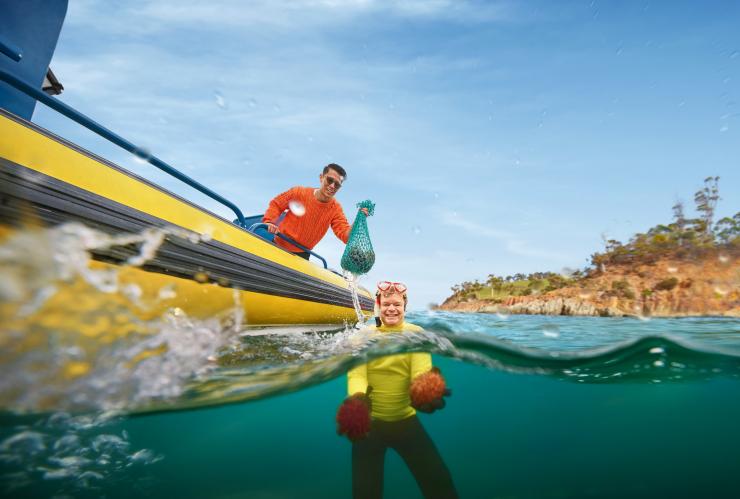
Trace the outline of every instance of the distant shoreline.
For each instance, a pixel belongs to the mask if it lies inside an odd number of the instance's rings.
[[[675,318],[690,317],[740,317],[740,254],[729,255],[718,252],[711,252],[694,261],[668,258],[638,265],[616,265],[578,280],[570,285],[551,291],[526,295],[495,295],[491,289],[491,298],[486,297],[488,287],[464,295],[455,294],[433,309],[469,313],[520,315],[618,317],[634,317],[638,318],[655,317]]]

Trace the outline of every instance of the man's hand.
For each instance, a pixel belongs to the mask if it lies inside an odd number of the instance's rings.
[[[269,232],[273,234],[277,234],[280,232],[278,226],[274,224],[270,223],[266,223],[266,227]]]

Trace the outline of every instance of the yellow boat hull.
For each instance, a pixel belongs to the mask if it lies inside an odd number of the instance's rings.
[[[166,235],[157,252],[145,261],[131,265],[131,259],[140,250],[134,244],[92,249],[93,269],[116,269],[120,286],[135,285],[140,289],[142,303],[148,303],[137,313],[143,318],[157,316],[169,308],[177,307],[193,318],[211,317],[242,306],[244,325],[335,324],[358,321],[348,283],[339,275],[289,253],[234,224],[113,164],[51,134],[31,123],[0,110],[0,210],[3,222],[0,232],[7,235],[21,228],[30,216],[48,227],[68,222],[78,222],[110,235],[141,232],[148,229],[162,230]],[[39,312],[52,322],[74,299],[74,293],[62,291],[50,299]],[[372,312],[372,296],[364,289],[359,291],[361,308],[366,316]],[[6,319],[12,314],[13,304],[4,303],[0,309]],[[162,299],[161,290],[167,288],[167,297]]]

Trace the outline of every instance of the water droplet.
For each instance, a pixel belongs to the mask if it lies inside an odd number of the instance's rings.
[[[300,201],[296,200],[291,200],[288,205],[291,213],[298,217],[302,217],[305,213],[305,207]]]
[[[136,163],[143,164],[147,164],[152,156],[151,152],[148,150],[143,148],[135,151],[134,154],[134,159]]]
[[[493,117],[492,115],[488,115],[488,121],[492,121]]]
[[[723,133],[728,131],[729,129],[730,128],[726,125],[722,125],[724,126],[720,127],[719,131]]]
[[[737,59],[739,56],[740,58],[740,51],[734,50],[730,55],[730,59]]]
[[[557,325],[551,324],[547,324],[542,327],[542,332],[545,337],[554,338],[558,338],[560,335],[559,327]]]
[[[281,106],[277,104],[276,103],[273,107],[273,110],[278,113],[281,112]]]
[[[158,298],[161,300],[166,300],[175,298],[177,295],[175,289],[175,284],[171,284],[162,287],[158,293]]]
[[[616,51],[616,55],[619,56],[621,55],[623,51],[623,47],[621,46],[619,46]]]
[[[227,107],[227,103],[223,95],[220,91],[216,90],[218,91],[214,91],[214,96],[216,104],[220,109],[224,109],[224,111]]]
[[[545,124],[541,121],[540,121],[537,126],[538,128],[542,128],[544,125]]]
[[[125,285],[121,287],[121,292],[130,302],[138,303],[142,295],[142,289],[136,284],[131,283]]]
[[[412,231],[414,234],[415,235],[419,235],[421,232],[421,227],[419,226],[414,226],[413,228],[412,226]]]
[[[257,102],[254,98],[250,98],[248,101],[248,105],[250,108],[254,108],[257,106]]]
[[[433,194],[433,198],[436,200],[438,200],[440,196],[438,192],[434,192]]]
[[[653,366],[658,367],[662,367],[666,364],[661,360],[657,360],[653,362]]]
[[[560,272],[560,275],[566,278],[571,278],[576,274],[577,270],[577,269],[572,268],[568,267],[563,267]]]
[[[308,142],[312,143],[314,140],[315,139],[311,136],[310,136],[307,138]]]
[[[665,352],[664,348],[660,347],[654,347],[649,350],[649,353],[654,354],[661,354],[665,353]]]
[[[249,159],[243,159],[242,162],[243,165],[246,166],[250,166],[251,162]]]
[[[501,312],[497,312],[496,315],[500,320],[507,320],[509,317],[509,315]]]
[[[685,101],[680,101],[678,105],[679,109],[680,108],[685,106]]]

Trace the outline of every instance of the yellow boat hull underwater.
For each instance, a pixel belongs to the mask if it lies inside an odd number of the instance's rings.
[[[358,322],[358,309],[365,318],[373,312],[373,299],[366,289],[358,289],[358,304],[354,303],[350,284],[340,274],[288,253],[254,230],[257,217],[244,217],[236,205],[73,109],[49,95],[62,90],[48,67],[66,11],[66,0],[56,0],[36,10],[33,3],[0,2],[14,12],[0,24],[0,236],[2,278],[6,285],[0,288],[0,318],[6,327],[14,322],[28,332],[37,324],[47,328],[78,321],[74,311],[90,310],[90,278],[115,281],[104,301],[109,305],[118,303],[144,321],[156,318],[173,309],[199,319],[236,314],[240,323],[249,326],[308,325],[333,325]],[[47,131],[30,121],[38,101],[231,208],[238,217],[233,223]],[[55,230],[108,242],[86,246],[85,268],[59,285],[40,286],[34,299],[14,289],[33,279],[23,273],[24,259],[17,265],[7,258],[13,244],[22,252],[22,242],[40,226],[42,235]],[[27,243],[29,253],[35,253],[44,242]],[[48,259],[67,258],[58,247]],[[43,24],[37,16],[49,17]]]

